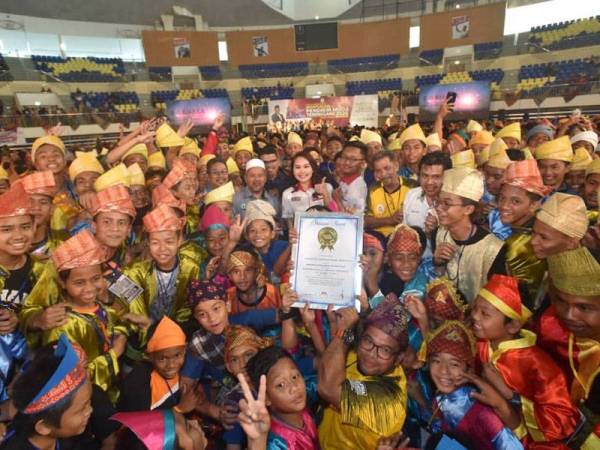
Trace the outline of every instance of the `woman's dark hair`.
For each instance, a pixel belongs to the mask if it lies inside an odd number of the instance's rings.
[[[246,371],[252,383],[257,390],[259,388],[261,375],[266,375],[273,366],[280,360],[286,358],[292,359],[289,353],[281,348],[276,346],[272,346],[260,350],[260,351],[249,360],[246,366]]]
[[[13,420],[12,425],[18,436],[31,437],[35,432],[35,424],[41,420],[53,427],[60,427],[62,417],[65,411],[71,406],[74,395],[77,390],[72,392],[55,404],[41,412],[34,414],[27,414],[23,412],[47,382],[60,364],[61,358],[54,356],[54,345],[50,344],[38,350],[34,359],[26,367],[25,371],[17,377],[12,389],[12,400],[18,412]]]
[[[293,170],[296,159],[303,158],[307,160],[311,166],[313,173],[311,178],[311,182],[315,185],[321,182],[319,170],[314,158],[310,154],[308,150],[305,149],[292,157],[291,161],[291,165],[292,177],[293,175]]]

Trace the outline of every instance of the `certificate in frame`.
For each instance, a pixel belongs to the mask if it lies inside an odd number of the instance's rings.
[[[295,215],[295,227],[298,233],[299,239],[292,249],[292,259],[295,265],[291,275],[291,287],[299,294],[299,301],[292,306],[302,307],[308,302],[313,309],[327,309],[331,303],[335,309],[352,306],[360,310],[359,298],[362,286],[362,272],[359,262],[363,244],[363,216],[338,213],[322,212],[303,212]]]

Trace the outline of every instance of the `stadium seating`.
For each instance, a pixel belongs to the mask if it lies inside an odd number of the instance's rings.
[[[268,87],[258,87],[242,88],[242,97],[245,99],[270,99],[274,100],[289,99],[293,98],[294,91],[294,87],[272,86]]]
[[[437,65],[441,64],[443,58],[444,50],[442,49],[435,49],[433,50],[427,50],[420,52],[419,57],[421,60],[421,65]]]
[[[469,74],[473,81],[489,81],[498,84],[501,82],[504,76],[504,71],[501,69],[491,69],[487,70],[470,71]]]
[[[437,74],[433,75],[417,76],[416,75],[415,80],[416,85],[418,88],[429,85],[434,85],[438,84],[441,80],[443,78],[444,74]]]
[[[518,78],[519,80],[518,89],[525,91],[529,91],[535,88],[550,85],[566,85],[574,83],[582,83],[594,78],[597,70],[597,65],[590,60],[577,59],[543,64],[527,65],[521,67]]]
[[[151,81],[172,81],[172,72],[170,67],[148,67],[149,75]]]
[[[220,88],[221,89],[202,89],[202,94],[207,98],[229,98],[228,90],[224,89]]]
[[[346,93],[350,96],[357,95],[376,94],[381,92],[398,91],[402,89],[402,80],[399,78],[395,78],[391,79],[378,79],[374,80],[352,81],[346,82]]]
[[[123,76],[125,73],[125,68],[122,60],[118,58],[98,58],[94,57],[78,58],[66,58],[51,56],[46,56],[32,55],[32,59],[35,65],[36,69],[42,72],[51,74],[55,77],[67,82],[100,82],[123,81]]]
[[[462,72],[450,72],[445,74],[442,78],[439,83],[442,84],[466,83],[473,81],[469,73],[464,71]]]
[[[557,23],[531,28],[529,41],[542,47],[549,50],[560,50],[584,46],[596,45],[600,44],[600,16],[581,19]]]
[[[83,103],[87,108],[104,111],[123,112],[133,112],[139,110],[139,98],[135,92],[92,92],[84,93],[78,92],[76,93],[71,93],[71,97],[76,107],[78,107]]]
[[[341,72],[345,73],[382,70],[397,68],[400,57],[400,55],[385,55],[381,56],[358,58],[339,59],[329,60],[328,67],[331,72]]]
[[[295,63],[256,64],[252,65],[241,65],[238,67],[243,78],[272,78],[283,77],[300,76],[308,74],[308,62],[297,62]]]
[[[203,66],[199,68],[203,80],[208,80],[206,81],[214,80],[218,80],[222,79],[222,75],[219,66]]]
[[[497,42],[491,42],[476,44],[474,46],[474,57],[476,60],[497,58],[500,54],[502,50],[502,42],[501,41]]]

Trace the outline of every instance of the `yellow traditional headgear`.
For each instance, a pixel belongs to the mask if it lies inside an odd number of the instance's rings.
[[[456,153],[451,156],[452,163],[452,167],[455,168],[464,167],[474,169],[476,169],[475,156],[472,150],[464,150]]]
[[[232,203],[235,190],[232,182],[231,181],[223,185],[210,191],[206,194],[204,202],[207,206],[213,203],[220,201],[224,201]]]
[[[548,269],[548,273],[553,285],[560,291],[570,295],[589,297],[600,296],[600,265],[587,248],[582,247],[572,250],[563,252],[547,257]]]
[[[181,146],[185,144],[185,140],[176,133],[167,123],[163,123],[156,131],[156,142],[159,147],[176,147]]]
[[[588,222],[586,206],[582,198],[578,196],[561,193],[554,193],[543,205],[541,209],[537,212],[536,219],[570,237],[582,239],[586,233],[589,224]]]
[[[147,161],[148,157],[148,150],[146,144],[140,143],[139,143],[130,148],[123,156],[120,161],[123,161],[128,157],[132,155],[139,155],[143,156]]]
[[[200,156],[200,149],[196,141],[187,137],[184,139],[185,143],[179,152],[179,156],[181,156],[185,154],[191,154],[199,158]]]
[[[235,173],[239,173],[240,172],[239,168],[233,158],[231,158],[231,157],[227,159],[226,164],[228,172],[230,175]]]
[[[372,142],[376,142],[380,144],[382,144],[382,140],[381,135],[380,135],[376,132],[366,129],[362,129],[361,132],[360,137],[360,141],[364,144],[366,145]]]
[[[586,178],[588,175],[595,174],[600,174],[600,158],[598,158],[593,160],[592,161],[587,167],[586,170]]]
[[[303,146],[303,142],[301,137],[296,133],[292,131],[288,133],[287,140],[287,144],[299,144],[297,145]]]
[[[87,172],[92,172],[100,174],[104,174],[104,168],[95,156],[95,152],[91,152],[85,153],[83,152],[78,154],[77,158],[72,161],[68,169],[70,180],[74,181],[76,177],[82,173]]]
[[[208,161],[209,161],[212,159],[216,158],[216,155],[212,154],[206,154],[199,158],[199,165],[203,166],[207,165]]]
[[[388,139],[387,137],[388,142],[391,142],[397,139],[398,135],[398,132],[396,131],[388,136]]]
[[[487,162],[487,166],[498,169],[505,170],[512,162],[508,156],[506,152],[506,145],[502,139],[496,139],[490,146],[489,158]]]
[[[34,141],[32,145],[31,156],[31,160],[35,163],[35,155],[37,150],[43,145],[51,145],[57,148],[65,155],[66,150],[64,142],[57,136],[51,135],[47,135],[38,138]]]
[[[401,143],[400,139],[395,139],[389,143],[387,149],[391,151],[393,151],[400,150],[402,146]]]
[[[9,178],[9,176],[6,170],[1,166],[0,167],[0,180],[8,180]]]
[[[483,129],[482,125],[477,122],[473,120],[469,120],[467,124],[466,131],[469,133],[473,133],[482,131]]]
[[[438,134],[439,133],[433,133],[428,135],[426,139],[426,143],[427,147],[434,146],[440,147],[441,149],[442,145],[441,140]]]
[[[235,143],[233,150],[233,156],[235,157],[236,154],[241,151],[246,151],[250,153],[252,155],[254,155],[254,151],[251,139],[249,136],[245,136],[247,137],[242,138]]]
[[[160,168],[166,170],[166,160],[164,154],[160,150],[150,154],[148,158],[148,167],[155,167]]]
[[[140,168],[139,164],[135,163],[128,167],[129,175],[129,185],[131,186],[140,185],[145,186],[145,178],[144,173]]]
[[[476,201],[480,200],[484,193],[484,181],[480,172],[475,169],[460,167],[447,170],[444,172],[443,179],[442,191],[453,194]]]
[[[114,167],[109,170],[96,179],[94,183],[94,188],[97,193],[109,187],[121,184],[128,187],[129,185],[129,172],[126,166],[122,163]]]
[[[573,159],[573,152],[569,137],[567,136],[562,136],[558,138],[541,144],[535,151],[535,156],[536,160],[557,160],[571,163]]]
[[[521,140],[521,128],[519,122],[515,122],[506,126],[496,133],[495,138],[513,138],[519,141]]]
[[[469,140],[470,145],[476,145],[480,144],[487,145],[491,144],[494,140],[495,139],[491,132],[490,132],[486,130],[482,130],[480,131],[475,133],[473,137]]]
[[[489,159],[490,153],[490,145],[488,145],[480,151],[476,156],[476,162],[478,167],[481,167],[487,163]]]
[[[402,131],[399,138],[402,146],[406,141],[411,140],[417,140],[421,141],[425,146],[427,140],[422,129],[418,123],[415,123]]]
[[[569,167],[569,172],[578,171],[585,171],[592,162],[592,158],[587,150],[582,147],[580,147],[575,150],[572,162]]]

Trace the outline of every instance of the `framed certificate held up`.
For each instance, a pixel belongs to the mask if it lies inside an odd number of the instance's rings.
[[[304,212],[295,215],[295,227],[298,233],[298,243],[292,248],[292,257],[294,268],[291,278],[291,287],[299,294],[299,301],[293,306],[302,307],[308,302],[313,309],[326,309],[331,303],[335,309],[351,306],[360,309],[359,297],[362,284],[362,271],[359,264],[359,257],[362,252],[363,218],[355,215],[325,212]]]

